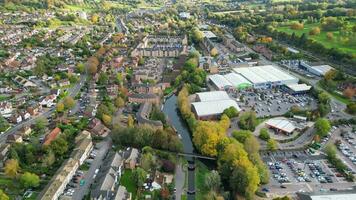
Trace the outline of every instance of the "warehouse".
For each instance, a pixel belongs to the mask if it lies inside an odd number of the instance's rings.
[[[323,65],[316,63],[310,63],[303,61],[301,61],[300,64],[300,68],[304,69],[313,74],[319,76],[323,76],[328,72],[331,70],[335,69],[334,68],[328,65]]]
[[[277,130],[277,132],[280,132],[288,134],[288,135],[292,133],[296,128],[289,120],[283,119],[270,119],[265,123],[268,128],[271,128]]]
[[[230,82],[232,86],[239,89],[243,89],[252,87],[252,84],[246,79],[242,76],[238,74],[234,73],[230,73],[225,75],[224,74],[224,78]]]
[[[254,88],[269,88],[275,86],[283,85],[288,84],[294,84],[298,83],[299,80],[295,77],[294,77],[283,71],[275,67],[270,65],[269,65],[264,66],[250,67],[236,68],[232,69],[238,74],[242,76],[250,82],[251,82]]]
[[[310,91],[311,88],[312,87],[305,84],[288,84],[284,86],[286,87],[285,88],[287,92],[293,95],[298,94],[302,94],[307,92]]]
[[[211,84],[218,90],[225,90],[231,88],[244,89],[252,87],[252,84],[242,76],[238,74],[234,73],[228,73],[230,74],[222,75],[219,74],[211,75],[208,77]]]
[[[227,100],[231,99],[225,91],[211,91],[209,92],[201,92],[196,94],[197,96],[197,101],[205,102],[210,101]]]
[[[211,75],[208,77],[210,81],[210,83],[216,88],[214,89],[220,90],[224,90],[229,88],[233,86],[232,85],[228,80],[226,80],[224,76],[219,74],[214,74],[216,75]]]
[[[192,109],[195,114],[197,119],[202,120],[217,119],[220,117],[224,110],[230,107],[234,107],[239,111],[241,110],[235,100],[229,99],[225,99],[223,100],[208,101],[202,102],[196,102],[192,103]]]

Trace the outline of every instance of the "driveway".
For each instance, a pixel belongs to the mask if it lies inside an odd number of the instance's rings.
[[[94,160],[90,166],[90,168],[84,175],[84,179],[85,183],[83,186],[79,186],[76,189],[72,198],[74,200],[81,200],[83,199],[85,195],[89,193],[90,187],[91,185],[94,181],[93,177],[96,169],[100,169],[100,168],[105,157],[108,151],[112,144],[111,139],[111,137],[106,137],[103,141],[95,145],[99,148],[94,151],[98,154],[97,155]]]

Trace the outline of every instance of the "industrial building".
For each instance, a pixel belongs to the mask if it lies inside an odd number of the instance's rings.
[[[219,74],[211,75],[208,77],[211,84],[218,90],[224,90],[230,88],[243,89],[247,88],[252,87],[252,84],[246,79],[242,76],[238,74],[234,73],[228,73],[230,74],[222,75]]]
[[[352,200],[356,199],[356,188],[355,186],[351,189],[342,190],[336,191],[327,191],[307,192],[297,192],[297,199],[302,200]]]
[[[283,119],[270,119],[265,123],[268,128],[271,128],[277,130],[277,132],[281,132],[287,134],[291,134],[296,128],[293,123],[292,124],[289,120]]]
[[[316,63],[310,63],[303,61],[301,61],[300,64],[300,68],[301,68],[315,75],[319,76],[323,76],[328,72],[331,70],[335,69],[334,68],[328,65],[324,65]]]
[[[274,86],[277,86],[291,84],[297,84],[299,80],[299,79],[271,65],[268,65],[264,66],[248,67],[238,68],[234,68],[233,71],[242,76],[246,79],[252,84],[254,88],[270,88]]]
[[[311,86],[304,84],[288,84],[284,86],[286,87],[285,88],[288,93],[293,94],[302,94],[307,92],[310,91],[311,87]]]
[[[234,107],[239,111],[241,110],[238,105],[236,101],[231,99],[225,91],[213,91],[211,92],[207,92],[197,93],[197,99],[196,97],[197,102],[192,103],[192,109],[198,119],[203,120],[213,119],[217,119],[220,117],[224,110],[230,107]]]

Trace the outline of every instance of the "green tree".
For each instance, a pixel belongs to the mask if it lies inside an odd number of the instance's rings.
[[[40,182],[39,176],[38,176],[35,174],[29,172],[25,172],[20,178],[20,182],[23,187],[27,189],[29,188],[38,187]]]
[[[223,111],[223,114],[227,115],[229,118],[237,117],[239,113],[238,112],[236,108],[232,106],[228,108]]]
[[[60,156],[60,157],[65,155],[68,151],[68,142],[62,137],[64,136],[61,136],[54,140],[50,143],[49,148],[53,151],[56,156]]]
[[[8,160],[7,160],[4,167],[4,171],[5,175],[9,177],[14,178],[18,175],[18,170],[19,172],[20,168],[18,161],[14,159],[10,159]]]
[[[241,143],[244,143],[245,142],[247,138],[252,137],[252,132],[247,130],[234,130],[232,133],[232,135],[235,139]]]
[[[155,170],[156,164],[156,160],[154,156],[150,153],[146,153],[142,155],[141,162],[141,167],[146,171],[148,171]]]
[[[42,135],[42,133],[43,135],[45,131],[47,126],[48,126],[48,122],[46,118],[42,117],[38,117],[35,122],[34,128],[35,132]]]
[[[141,188],[143,185],[146,179],[146,174],[147,174],[145,170],[139,167],[135,169],[134,169],[132,173],[132,178],[137,188]]]
[[[273,151],[277,150],[278,146],[277,142],[273,139],[269,139],[267,142],[267,149],[271,151]]]
[[[124,107],[125,103],[124,99],[120,97],[117,97],[115,100],[115,106],[119,108],[120,108]]]
[[[9,123],[0,115],[0,132],[4,132],[9,127]]]
[[[82,63],[78,63],[76,67],[76,72],[79,73],[83,73],[85,70],[85,65]]]
[[[250,112],[246,112],[241,114],[240,118],[239,123],[240,128],[246,130],[254,131],[256,126],[257,126],[257,122],[256,113],[251,111]]]
[[[260,131],[259,138],[263,140],[268,141],[270,138],[270,134],[269,136],[268,129],[266,128],[262,128]]]
[[[356,102],[352,102],[348,104],[347,103],[347,107],[346,111],[351,114],[356,114]]]
[[[315,123],[315,127],[317,131],[317,134],[322,137],[326,136],[330,130],[331,128],[331,126],[329,120],[328,120],[324,118],[319,118]]]
[[[221,180],[219,173],[216,171],[214,170],[212,171],[206,175],[204,182],[205,188],[209,191],[213,191],[218,192],[220,190]]]
[[[192,34],[192,38],[195,43],[203,42],[202,41],[204,36],[202,32],[197,29],[193,29]]]
[[[321,102],[319,103],[325,104],[329,103],[330,99],[330,96],[325,92],[320,93],[318,96],[318,100]]]

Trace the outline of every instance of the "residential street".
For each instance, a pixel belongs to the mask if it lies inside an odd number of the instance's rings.
[[[85,195],[89,193],[90,187],[94,180],[94,176],[95,172],[96,169],[100,169],[100,167],[108,151],[112,144],[111,137],[107,137],[101,142],[95,145],[99,148],[94,151],[98,154],[97,155],[94,160],[90,166],[90,169],[84,174],[84,178],[85,184],[82,186],[78,186],[72,198],[74,200],[82,200]]]
[[[176,200],[181,200],[181,196],[184,192],[185,175],[185,172],[183,171],[182,164],[178,164],[176,167],[175,178],[175,182],[176,192],[175,194]]]

